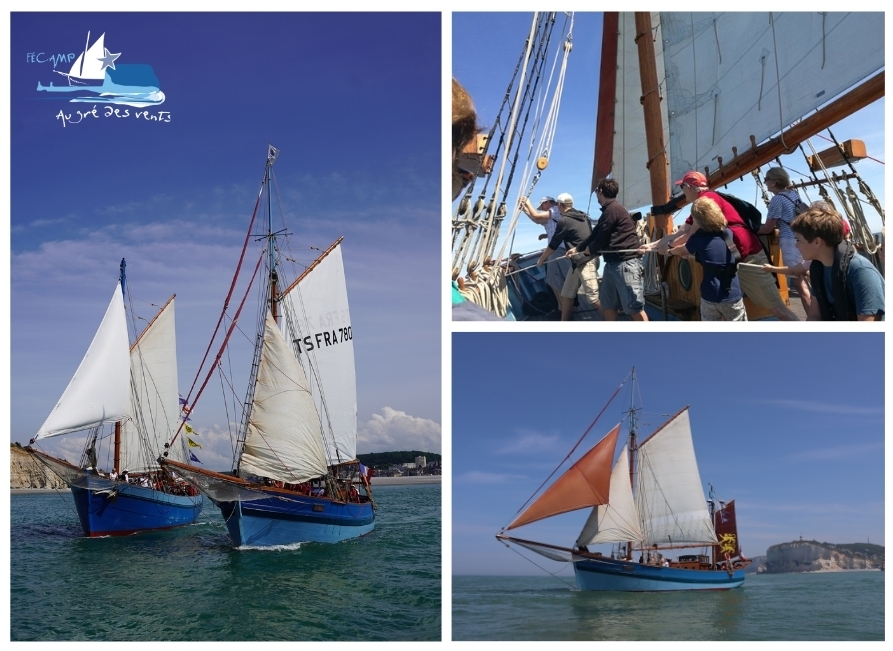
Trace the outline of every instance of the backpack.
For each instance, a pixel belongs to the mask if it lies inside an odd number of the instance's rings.
[[[717,192],[716,193],[729,203],[736,211],[749,229],[755,233],[759,230],[762,224],[762,215],[758,209],[752,204],[733,195]]]
[[[779,195],[791,202],[794,206],[794,214],[795,218],[809,209],[809,207],[798,195],[796,201],[792,200],[788,195]]]

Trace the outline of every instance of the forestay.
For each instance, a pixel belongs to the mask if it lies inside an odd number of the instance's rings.
[[[122,290],[119,282],[100,325],[81,363],[58,402],[33,439],[39,439],[89,429],[103,424],[121,420],[128,416],[130,401],[130,365],[129,346]]]

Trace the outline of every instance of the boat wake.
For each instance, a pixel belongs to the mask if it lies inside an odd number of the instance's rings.
[[[280,545],[263,546],[253,545],[245,545],[237,547],[236,549],[242,551],[295,551],[300,549],[305,543],[303,542],[295,542],[297,543],[292,543]]]

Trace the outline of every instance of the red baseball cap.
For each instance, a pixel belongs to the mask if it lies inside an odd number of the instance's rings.
[[[690,171],[685,174],[681,180],[675,182],[675,185],[679,185],[686,184],[695,187],[706,188],[708,185],[705,175],[696,171]]]

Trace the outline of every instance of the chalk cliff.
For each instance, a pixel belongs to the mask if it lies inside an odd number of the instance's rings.
[[[58,476],[51,472],[31,455],[23,449],[13,444],[10,448],[10,489],[21,489],[34,488],[65,489],[66,485]]]
[[[867,543],[861,544],[835,544],[801,540],[775,545],[768,548],[764,567],[759,570],[766,573],[782,573],[878,569],[884,566],[884,547]]]

